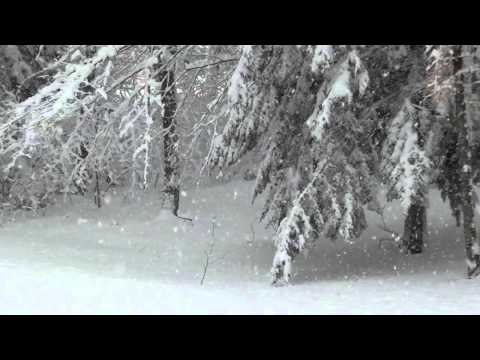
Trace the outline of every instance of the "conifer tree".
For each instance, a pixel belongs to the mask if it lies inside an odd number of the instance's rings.
[[[465,243],[468,278],[477,275],[480,268],[480,253],[474,218],[475,207],[473,193],[473,169],[474,163],[472,155],[475,149],[474,140],[474,127],[471,120],[474,114],[468,112],[467,104],[473,95],[472,91],[466,91],[471,85],[467,79],[468,69],[465,64],[465,59],[471,58],[473,47],[461,45],[438,46],[432,51],[433,65],[433,80],[430,86],[441,126],[436,154],[438,171],[437,183],[444,199],[448,199],[458,226],[462,223]]]
[[[431,171],[432,165],[429,150],[425,146],[432,141],[430,132],[431,120],[430,109],[425,94],[426,66],[426,50],[424,46],[415,46],[407,48],[408,53],[404,64],[408,70],[406,75],[397,95],[397,101],[401,101],[400,107],[396,114],[386,126],[387,137],[383,147],[383,170],[387,178],[386,182],[389,188],[388,199],[400,199],[406,214],[401,244],[410,254],[422,253],[426,231],[426,208],[429,188],[431,180]]]
[[[348,241],[358,236],[366,226],[363,206],[371,200],[370,171],[365,154],[359,145],[364,138],[358,116],[361,112],[360,100],[365,94],[369,81],[368,74],[359,54],[360,49],[343,46],[249,46],[244,49],[230,86],[229,121],[222,136],[218,141],[212,164],[223,166],[234,163],[247,151],[259,146],[263,148],[264,158],[258,173],[254,196],[267,192],[263,216],[276,230],[275,244],[277,248],[272,267],[273,282],[281,284],[289,281],[291,274],[291,262],[294,257],[311,246],[318,237],[323,235],[331,239],[342,238]]]

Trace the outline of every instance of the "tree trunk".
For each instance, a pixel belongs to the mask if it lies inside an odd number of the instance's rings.
[[[425,199],[429,190],[426,188],[421,191],[412,202],[408,209],[406,218],[404,223],[403,244],[408,253],[413,254],[423,253],[424,241],[426,231],[427,221],[427,212],[425,204]],[[412,76],[415,83],[421,83],[425,81],[426,75],[426,61],[424,47],[423,45],[411,45],[410,49],[415,54],[414,61],[412,65]],[[424,132],[426,132],[425,126],[429,119],[424,119],[424,115],[417,113],[414,123],[414,128],[417,135],[417,145],[423,150],[425,146],[425,137]],[[428,107],[423,88],[413,93],[410,100],[415,105],[421,107]]]
[[[404,246],[410,254],[415,254],[422,253],[424,245],[424,238],[426,227],[426,207],[422,204],[416,204],[414,203],[410,205],[404,225]]]
[[[102,198],[100,186],[99,175],[98,170],[96,170],[95,173],[95,190],[94,201],[98,208],[101,208],[102,204]]]
[[[100,186],[100,175],[98,171],[98,165],[96,160],[94,174],[88,176],[95,182],[94,191],[94,203],[98,208],[102,208],[102,198]],[[80,152],[79,157],[83,160],[77,160],[78,162],[85,161],[89,155],[88,144],[83,141],[80,144]],[[98,131],[98,122],[97,113],[95,108],[93,108],[93,115],[91,119],[93,123],[94,127],[95,135],[92,141],[95,141]],[[90,94],[95,92],[95,88],[89,84],[82,84],[79,89],[85,94]],[[86,50],[86,56],[90,58],[95,55],[96,49],[92,47],[87,46]],[[88,188],[84,185],[79,186],[75,185],[81,194],[84,195],[88,192]],[[95,69],[87,78],[88,82],[92,82],[95,78]],[[82,106],[80,109],[80,117],[89,116],[85,111]],[[81,95],[80,98],[87,96],[85,95]]]
[[[156,76],[156,81],[160,82],[160,92],[163,111],[161,115],[162,119],[163,135],[164,165],[164,176],[165,192],[169,199],[169,206],[175,216],[178,216],[179,202],[179,167],[178,144],[179,140],[176,127],[176,113],[177,107],[174,71],[170,69],[164,69],[160,70],[164,65],[159,55],[158,63],[154,67],[154,72],[160,71]]]
[[[479,268],[480,260],[479,250],[474,219],[474,208],[472,192],[473,191],[472,184],[471,154],[469,134],[470,133],[466,119],[466,109],[464,85],[463,64],[463,54],[461,45],[454,46],[453,61],[453,69],[455,78],[455,97],[454,116],[455,126],[458,133],[458,141],[457,145],[460,174],[459,179],[459,189],[461,200],[461,204],[467,262],[468,267],[467,272],[469,277],[475,274]]]

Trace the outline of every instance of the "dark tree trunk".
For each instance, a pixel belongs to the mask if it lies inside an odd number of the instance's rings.
[[[177,107],[174,71],[170,69],[162,69],[164,64],[161,60],[159,55],[159,61],[154,67],[154,72],[158,72],[155,78],[160,84],[160,92],[163,109],[162,119],[163,135],[164,165],[164,174],[165,192],[170,199],[170,206],[174,215],[178,217],[179,201],[179,167],[178,144],[179,140],[177,132],[176,115]]]
[[[98,208],[101,208],[102,204],[102,198],[100,186],[99,175],[99,174],[97,170],[95,173],[95,190],[94,201]]]
[[[422,204],[411,204],[408,210],[407,216],[405,220],[404,227],[404,236],[403,238],[404,246],[410,254],[415,254],[422,253],[424,245],[424,238],[426,227],[426,207]]]
[[[412,202],[408,209],[406,218],[404,224],[403,241],[403,245],[407,252],[411,254],[423,253],[427,222],[427,213],[425,203],[425,198],[429,189],[424,189],[422,194],[418,195],[416,200]],[[415,83],[423,83],[426,78],[426,59],[423,45],[411,45],[411,51],[415,54],[410,77],[412,77]],[[417,134],[417,145],[423,150],[426,142],[422,130],[426,124],[422,124],[422,117],[427,115],[417,114],[414,124],[414,128]],[[422,107],[429,106],[425,102],[426,100],[424,90],[420,89],[412,94],[411,99],[412,104]]]
[[[463,68],[463,54],[461,45],[455,45],[453,55],[453,70],[455,78],[455,96],[454,117],[455,127],[458,134],[458,141],[457,145],[460,174],[459,179],[459,191],[461,199],[461,207],[463,218],[463,223],[466,253],[468,267],[467,271],[469,277],[476,273],[479,268],[480,262],[480,257],[478,253],[478,245],[475,225],[474,220],[474,206],[472,194],[472,187],[471,152],[468,125],[466,119],[466,109],[465,96]]]
[[[91,181],[95,181],[94,192],[94,204],[100,209],[102,205],[102,197],[100,185],[101,180],[101,176],[98,171],[96,163],[95,168],[94,174],[95,175],[91,175],[89,171],[89,179],[88,184]],[[79,156],[81,160],[77,160],[80,162],[86,160],[89,155],[88,147],[88,143],[82,141],[80,144],[80,149]],[[95,88],[89,84],[81,84],[80,89],[85,95],[81,95],[80,98],[84,98],[88,94],[95,93]],[[94,46],[86,46],[85,53],[86,57],[90,58],[95,55],[96,49]],[[95,134],[96,137],[98,130],[98,126],[97,121],[96,110],[94,107],[91,122],[93,122]],[[88,191],[88,189],[84,184],[80,185],[74,184],[81,195],[85,195]],[[87,78],[88,82],[92,82],[95,78],[95,69]],[[82,106],[80,109],[80,117],[89,116],[85,112]],[[96,178],[93,180],[93,176]]]

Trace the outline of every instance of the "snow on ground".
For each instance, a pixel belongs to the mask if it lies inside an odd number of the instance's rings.
[[[0,314],[458,314],[480,314],[480,303],[475,301],[480,291],[480,279],[468,281],[465,277],[464,249],[460,231],[456,228],[447,206],[433,192],[429,214],[431,234],[425,254],[410,256],[402,254],[390,244],[379,247],[377,238],[385,235],[376,226],[380,221],[376,215],[369,213],[371,227],[353,244],[321,240],[306,258],[300,257],[294,263],[294,278],[291,286],[277,288],[269,285],[269,272],[274,251],[270,232],[257,223],[260,205],[250,206],[252,183],[234,182],[209,188],[187,190],[181,200],[181,215],[195,218],[193,223],[180,220],[159,211],[159,199],[150,194],[131,202],[119,195],[108,196],[105,208],[95,209],[92,199],[79,197],[50,209],[44,215],[19,214],[15,221],[5,223],[0,228]],[[200,285],[206,252],[212,239],[211,228],[215,221],[215,246],[204,284]],[[392,205],[387,211],[387,222],[400,232],[403,217],[398,207]]]

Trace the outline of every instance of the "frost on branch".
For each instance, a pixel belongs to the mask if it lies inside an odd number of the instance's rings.
[[[314,45],[314,52],[311,66],[312,72],[317,73],[320,71],[324,71],[330,67],[334,57],[333,49],[333,45]]]
[[[32,119],[29,126],[34,126],[46,121],[58,121],[65,117],[70,115],[82,105],[77,99],[83,96],[88,95],[87,103],[95,100],[96,96],[101,95],[105,96],[105,90],[100,87],[108,80],[109,71],[105,72],[103,77],[96,77],[96,84],[91,84],[88,79],[99,66],[104,64],[107,59],[114,57],[119,46],[108,45],[100,47],[97,51],[95,55],[89,58],[81,58],[81,61],[67,63],[63,71],[58,72],[54,77],[53,81],[39,90],[35,95],[27,99],[16,108],[15,118],[20,118],[28,115]],[[89,85],[100,89],[98,93],[90,94],[84,91],[84,87]]]
[[[427,190],[429,179],[429,170],[431,166],[430,161],[425,154],[425,150],[420,148],[419,144],[418,133],[416,126],[422,113],[413,107],[410,101],[407,99],[392,122],[384,148],[384,171],[388,178],[388,183],[390,186],[389,198],[400,198],[402,205],[405,210],[415,201],[423,199]]]
[[[226,112],[227,122],[222,134],[215,139],[213,155],[211,161],[212,165],[225,166],[233,164],[244,154],[256,145],[259,137],[266,129],[275,95],[274,90],[269,84],[268,71],[272,72],[273,66],[270,70],[264,69],[270,57],[268,46],[258,46],[244,45],[241,50],[241,56],[230,80],[227,96]]]
[[[356,51],[351,51],[343,62],[334,71],[333,79],[328,86],[323,88],[319,93],[316,108],[306,123],[310,128],[314,137],[319,141],[322,139],[324,129],[332,120],[332,114],[336,106],[346,106],[351,103],[356,93],[360,96],[364,95],[366,89],[369,83],[369,75]]]
[[[340,157],[337,158],[326,158],[320,165],[312,180],[303,190],[297,194],[289,207],[290,209],[279,225],[275,237],[276,250],[272,270],[273,283],[278,284],[288,283],[291,275],[291,263],[294,257],[311,247],[317,238],[324,237],[334,240],[340,238],[348,242],[359,236],[366,227],[366,223],[363,206],[367,200],[360,189],[365,186],[358,183],[358,177],[354,169],[344,165],[345,159]]]

